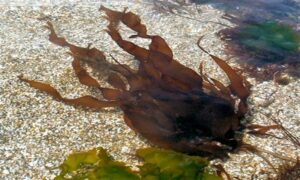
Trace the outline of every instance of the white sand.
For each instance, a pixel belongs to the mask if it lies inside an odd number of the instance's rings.
[[[197,69],[201,60],[205,62],[206,72],[219,79],[223,78],[223,73],[209,58],[197,48],[196,43],[199,36],[205,35],[202,43],[206,50],[225,59],[223,43],[214,34],[224,27],[213,23],[193,21],[173,15],[161,14],[153,10],[151,5],[134,1],[105,1],[92,1],[85,3],[51,6],[35,6],[25,5],[21,7],[0,3],[0,167],[0,179],[40,179],[44,177],[51,179],[59,172],[53,169],[59,165],[70,152],[77,150],[89,149],[100,146],[106,148],[118,160],[126,161],[130,165],[135,166],[138,162],[134,155],[136,149],[149,146],[146,140],[139,136],[126,126],[122,118],[122,110],[110,108],[97,112],[69,106],[55,100],[46,94],[32,88],[27,84],[18,80],[17,76],[22,74],[27,78],[49,83],[55,86],[65,97],[77,97],[88,94],[100,98],[101,96],[97,90],[80,85],[71,67],[72,58],[67,54],[68,49],[59,47],[49,42],[48,37],[49,31],[43,27],[48,19],[53,23],[58,34],[65,37],[72,43],[82,46],[86,46],[91,43],[96,47],[105,52],[107,56],[111,52],[119,61],[135,66],[136,62],[116,45],[103,30],[107,24],[98,9],[103,4],[114,9],[121,10],[127,6],[132,11],[139,15],[147,26],[150,34],[158,34],[165,38],[172,48],[176,59],[186,66]],[[263,125],[271,124],[270,115],[282,121],[285,127],[300,138],[300,79],[293,79],[288,86],[279,86],[270,81],[258,84],[254,79],[248,78],[253,85],[252,94],[249,100],[250,110],[247,119]],[[230,155],[230,159],[225,162],[225,167],[231,176],[249,180],[252,176],[256,179],[265,179],[274,175],[273,170],[259,157],[253,154],[240,152],[241,153]],[[244,138],[246,142],[257,145],[261,148],[290,157],[300,156],[300,152],[289,142],[268,137],[258,137],[253,136]],[[221,18],[222,12],[206,5],[201,7],[202,13],[194,16],[203,21],[211,21],[229,23]],[[273,164],[281,164],[280,160],[271,156],[267,156]],[[148,41],[134,41],[140,44],[147,45]],[[189,13],[196,13],[192,6]],[[281,136],[281,131],[272,131]],[[231,64],[237,66],[232,59]],[[127,30],[122,27],[122,32]],[[133,32],[128,31],[127,35]]]

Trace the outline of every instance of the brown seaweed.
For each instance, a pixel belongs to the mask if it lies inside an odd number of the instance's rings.
[[[161,147],[191,154],[197,154],[217,156],[223,156],[226,152],[235,150],[239,148],[256,152],[255,148],[244,144],[236,136],[237,132],[247,128],[240,123],[247,110],[247,99],[250,93],[250,86],[245,78],[223,60],[207,52],[198,44],[200,49],[207,53],[226,74],[231,82],[227,87],[217,80],[210,78],[204,73],[202,68],[199,74],[175,60],[171,49],[162,37],[155,35],[148,35],[146,27],[141,21],[139,17],[131,12],[119,12],[101,6],[100,10],[105,12],[109,24],[106,31],[117,44],[125,51],[134,56],[139,63],[138,69],[134,70],[128,66],[118,63],[108,63],[103,52],[95,48],[83,48],[71,44],[62,37],[58,37],[54,30],[53,26],[49,21],[47,27],[50,31],[49,40],[60,46],[69,47],[71,54],[74,58],[72,65],[77,77],[82,84],[100,89],[105,100],[100,100],[90,96],[86,96],[74,99],[63,98],[56,89],[47,84],[19,77],[23,81],[27,82],[33,87],[49,94],[61,101],[72,105],[98,109],[106,107],[120,107],[123,111],[126,124],[151,142]],[[146,38],[151,40],[149,49],[143,48],[129,41],[123,39],[118,30],[118,23],[123,23],[137,33],[129,38]],[[107,80],[114,88],[104,88],[83,68],[82,64],[87,64],[94,68],[105,68],[111,73]],[[271,127],[259,126],[248,127],[252,133],[263,134]]]

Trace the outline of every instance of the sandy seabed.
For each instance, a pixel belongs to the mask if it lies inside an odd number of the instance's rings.
[[[151,146],[145,139],[141,137],[127,127],[122,118],[122,110],[113,108],[107,108],[100,111],[86,110],[66,105],[20,81],[17,77],[22,74],[25,78],[37,80],[51,84],[59,90],[63,96],[71,98],[87,95],[92,95],[101,99],[99,92],[95,89],[86,87],[80,84],[71,67],[72,57],[67,53],[68,49],[57,46],[48,41],[49,31],[44,27],[47,21],[51,21],[59,35],[67,38],[69,42],[84,47],[91,43],[95,47],[103,51],[107,55],[112,54],[121,62],[134,67],[137,63],[133,58],[118,47],[103,30],[106,28],[107,23],[99,9],[100,5],[104,5],[113,9],[121,10],[125,7],[139,15],[148,29],[149,34],[161,35],[169,44],[173,50],[175,58],[183,64],[197,71],[200,62],[204,60],[206,73],[218,79],[225,81],[223,73],[210,59],[207,55],[200,51],[196,44],[199,37],[205,35],[202,42],[203,47],[213,54],[226,59],[223,42],[215,35],[223,26],[211,22],[219,22],[230,25],[228,21],[221,18],[223,12],[208,5],[199,6],[201,13],[197,14],[194,7],[187,7],[201,22],[191,20],[174,15],[160,13],[153,9],[151,3],[140,1],[98,1],[86,3],[47,5],[26,5],[18,6],[11,4],[0,3],[0,151],[0,179],[40,179],[44,177],[51,179],[59,172],[56,167],[60,164],[68,154],[74,151],[85,150],[100,146],[105,148],[118,160],[124,161],[135,167],[139,162],[134,155],[137,148]],[[257,82],[252,78],[247,78],[253,85],[251,95],[249,99],[250,110],[246,118],[254,123],[266,125],[271,124],[270,118],[275,118],[281,121],[285,127],[297,137],[300,137],[300,79],[293,79],[290,84],[283,86],[276,85],[273,81]],[[241,152],[236,154],[229,154],[230,158],[224,162],[224,167],[233,178],[248,179],[266,179],[274,176],[274,171],[259,157],[250,153]],[[245,136],[244,141],[266,150],[294,158],[300,156],[300,152],[290,142],[269,137]],[[270,161],[277,166],[282,164],[281,160],[264,154]],[[91,72],[103,85],[107,85],[102,77],[95,72]],[[133,33],[122,26],[121,31],[125,37]],[[147,46],[150,41],[142,40],[133,40],[143,46]],[[231,65],[237,67],[233,57],[230,61]],[[282,132],[273,130],[274,134],[281,136]]]

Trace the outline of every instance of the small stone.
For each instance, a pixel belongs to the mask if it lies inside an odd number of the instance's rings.
[[[5,170],[2,171],[3,174],[8,175],[9,173],[9,171],[5,169]]]
[[[127,146],[123,146],[125,147],[122,147],[121,152],[124,153],[129,153],[130,151],[130,150]]]

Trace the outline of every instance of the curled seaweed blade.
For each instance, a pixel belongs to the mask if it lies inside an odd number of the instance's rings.
[[[102,101],[95,98],[91,96],[85,96],[74,99],[70,99],[62,97],[58,91],[54,88],[48,84],[30,80],[28,80],[20,76],[19,79],[30,84],[33,87],[47,93],[56,98],[68,104],[76,106],[88,107],[91,108],[100,109],[104,107],[112,107],[120,105],[120,102],[118,101]]]
[[[171,49],[168,45],[164,39],[159,36],[151,36],[147,34],[147,29],[145,25],[141,23],[141,20],[139,16],[131,12],[124,12],[126,11],[120,12],[111,10],[103,6],[101,6],[100,10],[102,10],[106,13],[107,17],[105,18],[111,23],[108,27],[111,32],[113,30],[112,29],[116,28],[120,21],[134,31],[137,32],[137,35],[133,35],[129,37],[132,38],[139,37],[146,38],[150,38],[152,41],[149,48],[151,50],[159,52],[169,56],[171,58],[173,58],[173,54]]]
[[[92,44],[89,44],[87,48],[79,47],[75,45],[69,43],[66,39],[62,37],[58,37],[51,22],[47,22],[47,26],[46,26],[50,31],[49,40],[53,43],[63,47],[69,47],[71,53],[70,53],[74,58],[87,63],[93,63],[98,62],[96,63],[107,66],[110,64],[106,61],[106,58],[103,52],[95,48],[90,49],[90,45]]]
[[[105,12],[107,16],[106,15],[106,19],[108,19],[110,23],[109,27],[116,27],[119,23],[121,21],[126,25],[133,30],[137,32],[137,35],[134,35],[130,37],[132,38],[137,36],[144,37],[148,37],[147,32],[146,26],[142,24],[141,25],[141,20],[138,16],[131,12],[126,12],[126,10],[125,8],[123,12],[115,11],[114,11],[103,6],[101,6],[100,9],[101,10]]]
[[[135,58],[141,62],[146,62],[149,57],[149,50],[146,49],[138,46],[133,43],[122,39],[121,35],[119,33],[115,27],[109,27],[109,28],[107,31],[107,32],[116,43],[124,50],[130,54],[134,56],[135,56]]]
[[[240,75],[223,60],[215,56],[211,55],[211,56],[213,59],[221,68],[227,75],[231,83],[231,85],[230,85],[232,89],[242,100],[246,100],[249,95],[250,95],[250,91],[245,85],[243,77]]]
[[[80,64],[80,60],[78,58],[74,58],[73,62],[72,63],[73,68],[81,84],[83,84],[89,86],[99,87],[99,88],[101,87],[97,81],[88,74],[86,70],[82,68],[82,66]]]
[[[58,37],[55,31],[52,23],[51,22],[47,22],[47,24],[46,29],[47,27],[50,31],[49,39],[51,42],[60,46],[67,46],[71,45],[66,41],[66,39],[62,37]]]
[[[122,18],[122,22],[130,28],[138,33],[137,36],[144,37],[148,37],[147,32],[146,26],[145,25],[141,23],[141,19],[138,16],[131,12],[127,12],[127,14],[126,12]],[[134,36],[134,35],[130,37],[132,38],[136,36]]]
[[[230,66],[223,60],[211,54],[207,51],[201,46],[200,47],[200,42],[202,38],[203,37],[200,37],[197,43],[198,47],[204,52],[210,56],[218,65],[221,69],[225,72],[229,79],[231,84],[230,85],[231,90],[243,101],[247,101],[246,100],[250,94],[249,84],[244,77],[237,73],[237,71],[235,70]]]

